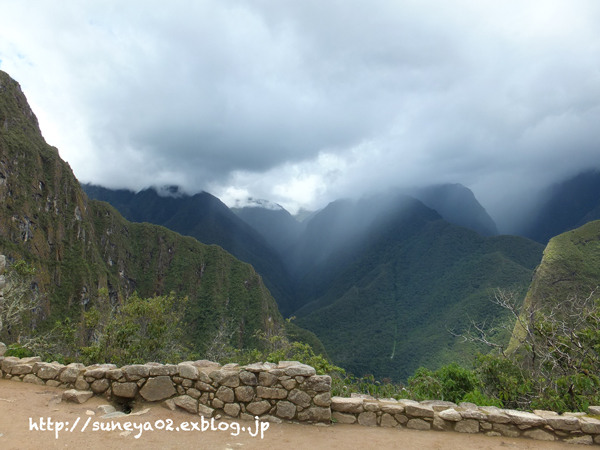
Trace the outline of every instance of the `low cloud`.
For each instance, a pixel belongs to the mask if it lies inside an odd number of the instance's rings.
[[[179,185],[190,194],[205,189],[233,203],[235,194],[269,199],[293,211],[300,207],[316,208],[334,199],[388,187],[459,182],[471,188],[504,230],[527,208],[538,188],[591,167],[600,167],[600,79],[596,63],[600,58],[600,5],[595,1],[421,1],[260,1],[146,2],[68,1],[57,4],[40,0],[31,2],[8,1],[0,18],[0,67],[22,84],[49,142],[58,147],[81,181],[138,190],[149,185]]]

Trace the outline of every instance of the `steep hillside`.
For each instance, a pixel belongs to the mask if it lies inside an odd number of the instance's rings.
[[[566,232],[555,237],[550,240],[543,253],[542,261],[535,271],[531,285],[527,293],[524,305],[525,307],[551,305],[556,302],[562,301],[570,296],[577,295],[587,296],[600,286],[600,219],[586,224],[579,228]]]
[[[183,235],[190,236],[205,244],[217,244],[237,258],[252,265],[262,277],[265,284],[277,301],[280,309],[285,314],[290,312],[293,297],[287,273],[281,260],[277,253],[257,231],[237,216],[224,204],[219,199],[208,193],[202,192],[192,196],[179,194],[167,196],[161,195],[153,188],[146,189],[136,193],[124,190],[115,191],[98,186],[82,185],[90,198],[108,202],[122,213],[124,217],[133,222],[146,222],[164,226]]]
[[[418,214],[400,216],[380,229],[377,239],[334,279],[327,291],[295,313],[299,325],[314,332],[322,342],[335,363],[358,375],[371,373],[378,377],[404,381],[420,366],[435,368],[447,363],[467,359],[476,349],[462,346],[447,330],[459,331],[469,324],[470,319],[499,318],[503,312],[488,300],[494,288],[515,288],[524,294],[530,281],[532,272],[540,260],[543,246],[524,238],[511,236],[483,237],[472,231],[448,223],[431,213],[428,217],[423,211]]]
[[[600,219],[600,172],[596,170],[583,173],[550,187],[545,194],[545,200],[532,222],[520,233],[545,245],[552,237],[581,226],[588,222]]]
[[[270,331],[283,323],[275,302],[259,276],[250,265],[241,262],[217,246],[207,246],[162,227],[127,222],[118,212],[106,203],[88,200],[68,165],[60,158],[57,149],[46,144],[40,132],[37,120],[18,84],[5,73],[0,71],[0,203],[0,253],[7,254],[9,262],[23,257],[38,269],[37,285],[46,298],[42,317],[49,323],[66,317],[79,321],[84,310],[94,304],[98,289],[107,287],[114,305],[136,289],[143,297],[172,291],[189,297],[187,332],[194,340],[199,350],[221,323],[230,323],[236,332],[233,343],[239,346],[254,345],[254,333],[258,330]]]

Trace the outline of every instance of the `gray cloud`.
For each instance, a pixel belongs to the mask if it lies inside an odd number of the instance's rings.
[[[596,65],[600,57],[600,5],[593,0],[515,1],[323,1],[217,0],[199,2],[95,1],[40,2],[8,2],[0,19],[0,67],[21,82],[40,119],[46,137],[70,163],[79,179],[115,187],[141,188],[153,184],[179,184],[190,192],[206,189],[232,201],[237,194],[268,198],[291,209],[300,206],[317,207],[334,198],[394,185],[460,182],[471,187],[503,229],[510,228],[517,202],[527,207],[527,196],[541,186],[589,167],[600,167],[599,133],[600,79]]]

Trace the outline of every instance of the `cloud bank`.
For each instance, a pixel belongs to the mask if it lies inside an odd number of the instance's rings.
[[[0,19],[0,67],[21,83],[49,143],[58,147],[81,181],[135,190],[152,185],[179,185],[189,193],[208,190],[232,205],[239,198],[266,198],[293,211],[300,207],[317,208],[338,197],[354,195],[388,187],[458,182],[470,187],[502,228],[508,229],[519,209],[526,209],[535,189],[600,164],[600,27],[600,5],[596,0],[490,1],[391,0],[269,1],[265,0],[145,1],[6,1]]]

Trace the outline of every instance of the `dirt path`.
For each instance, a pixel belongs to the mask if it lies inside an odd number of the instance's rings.
[[[0,380],[0,446],[1,450],[24,449],[128,449],[191,449],[240,450],[353,449],[452,450],[473,449],[496,450],[519,449],[573,449],[573,445],[527,440],[441,432],[422,432],[410,430],[387,429],[335,424],[327,427],[295,424],[270,424],[261,440],[259,429],[256,437],[251,436],[248,427],[253,435],[256,431],[255,422],[239,422],[240,431],[239,436],[231,436],[232,428],[238,422],[228,421],[229,429],[225,431],[188,431],[144,430],[139,438],[135,438],[140,432],[137,428],[125,436],[123,431],[93,431],[94,425],[107,424],[110,420],[99,418],[102,414],[96,407],[106,403],[102,398],[94,397],[82,405],[60,402],[61,389],[4,380]],[[119,423],[122,428],[127,421],[139,426],[147,423],[155,428],[157,421],[172,421],[174,429],[186,422],[197,421],[201,429],[201,418],[182,412],[172,412],[154,404],[146,414],[111,420],[115,425]],[[30,431],[30,420],[39,427],[41,417],[46,428],[49,417],[55,430],[57,422],[64,423],[66,430],[58,431],[58,439],[55,431]],[[87,415],[88,411],[94,411],[95,415]],[[85,431],[81,431],[89,418]]]

